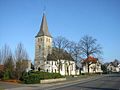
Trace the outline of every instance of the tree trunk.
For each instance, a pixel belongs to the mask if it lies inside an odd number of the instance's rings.
[[[89,73],[89,68],[90,64],[88,62],[88,75]]]
[[[59,63],[58,67],[58,71],[60,74],[60,60],[59,58],[59,62],[58,65]]]

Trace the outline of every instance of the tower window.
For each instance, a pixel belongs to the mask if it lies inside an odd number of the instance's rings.
[[[46,42],[48,42],[48,38],[46,38]]]
[[[39,43],[39,39],[38,37],[38,41]]]
[[[42,41],[42,38],[39,39]]]
[[[48,52],[50,55],[50,46],[46,47],[48,48]]]
[[[41,47],[39,44],[39,49],[40,51]]]

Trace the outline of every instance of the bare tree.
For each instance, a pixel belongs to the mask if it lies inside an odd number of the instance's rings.
[[[2,53],[0,48],[0,64],[2,64]]]
[[[78,68],[79,68],[81,74],[81,67],[82,69],[81,63],[80,63],[82,59],[81,54],[81,50],[79,44],[80,43],[76,43],[72,41],[73,42],[69,41],[69,47],[68,45],[67,50],[72,57],[75,61]]]
[[[101,49],[102,49],[100,45],[96,43],[97,41],[97,40],[90,36],[87,35],[83,37],[82,38],[79,43],[83,56],[84,54],[87,58],[88,57],[91,55],[96,55],[101,54]]]
[[[14,70],[15,66],[13,56],[12,55],[10,56],[5,60],[4,65],[5,68],[4,69],[5,72],[9,72],[9,78],[15,78],[14,74]]]
[[[10,47],[6,44],[5,44],[0,51],[0,59],[1,63],[5,64],[4,63],[5,61],[10,55],[11,57],[12,53]]]
[[[28,60],[28,55],[22,44],[23,43],[19,43],[17,46],[17,47],[15,51],[15,55],[16,67],[16,73],[17,79],[21,79],[19,78],[21,77],[23,72],[26,70],[27,66],[25,62],[25,60]]]
[[[69,42],[69,45],[67,49],[68,51],[74,59],[76,62],[80,60],[81,58],[80,54],[81,56],[81,52],[79,44],[74,42]]]
[[[69,44],[69,42],[65,37],[60,36],[56,37],[53,41],[53,45],[54,47],[59,49],[59,50],[63,49],[67,49],[66,48]]]
[[[91,55],[97,55],[101,54],[102,50],[101,52],[102,49],[100,45],[96,43],[97,41],[97,40],[90,36],[87,35],[83,37],[82,38],[79,43],[82,53],[82,55],[83,55],[87,58]],[[91,63],[91,62],[86,63],[88,64],[88,74],[89,72],[89,67]]]
[[[58,61],[59,61],[58,64],[58,70],[60,74],[61,61],[61,58],[63,58],[63,53],[62,52],[66,49],[69,44],[69,42],[65,37],[59,36],[53,40],[53,44],[56,54],[55,54]],[[54,51],[53,50],[53,52],[54,52]]]
[[[14,65],[15,67],[14,62],[13,56],[11,50],[9,46],[5,44],[1,50],[0,53],[0,58],[2,62],[3,66],[4,64],[4,69],[5,73],[8,72],[7,77],[12,78],[15,76],[13,75],[14,69]]]
[[[73,51],[75,44],[75,42],[73,41],[69,41],[69,45],[67,47],[67,53],[68,51],[70,55],[71,54],[72,56],[74,49]]]

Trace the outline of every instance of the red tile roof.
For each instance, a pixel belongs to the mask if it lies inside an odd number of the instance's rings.
[[[97,63],[97,58],[95,58],[91,56],[90,56],[83,61],[84,62],[88,62]]]

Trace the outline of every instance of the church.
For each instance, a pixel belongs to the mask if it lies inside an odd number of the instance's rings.
[[[74,60],[66,53],[64,54],[67,54],[68,57],[66,58],[62,58],[59,60],[56,59],[56,60],[51,57],[55,55],[51,55],[53,54],[52,39],[53,39],[52,36],[48,30],[48,27],[46,17],[44,13],[42,19],[42,20],[39,32],[37,34],[35,37],[35,58],[34,63],[35,67],[35,71],[43,71],[53,73],[51,72],[56,73],[60,73],[62,75],[75,75],[79,74],[79,70],[76,70],[76,64]],[[58,67],[59,66],[58,63],[59,63],[61,62],[60,70]]]

